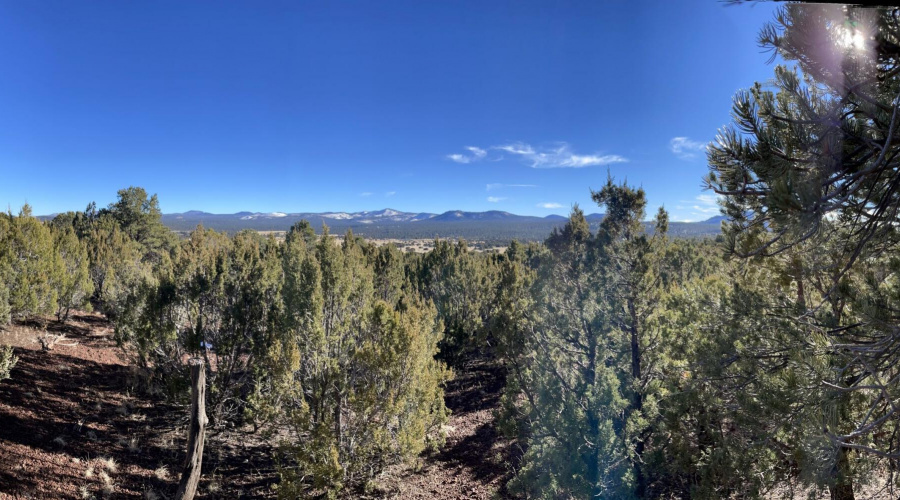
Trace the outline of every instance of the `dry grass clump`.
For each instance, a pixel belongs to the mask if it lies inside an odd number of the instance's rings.
[[[169,472],[168,468],[164,465],[163,465],[155,469],[153,473],[156,478],[161,481],[166,481],[169,477]]]
[[[111,496],[115,491],[115,485],[112,480],[110,476],[104,472],[100,472],[100,477],[103,483],[101,487],[101,493],[105,496]]]
[[[109,472],[114,473],[117,471],[118,465],[114,458],[111,457],[107,458],[101,458],[100,461],[102,466],[106,468]]]

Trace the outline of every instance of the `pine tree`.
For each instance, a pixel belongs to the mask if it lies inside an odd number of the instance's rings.
[[[869,298],[851,298],[843,309],[847,314],[837,314],[832,305],[846,300],[847,276],[855,274],[876,297],[883,298],[882,307],[891,307],[889,296],[897,290],[895,279],[862,279],[870,266],[881,267],[880,277],[892,267],[882,262],[900,246],[900,186],[897,131],[900,120],[900,81],[896,69],[900,55],[900,26],[896,8],[866,9],[852,7],[792,4],[780,10],[775,20],[761,32],[760,42],[788,61],[796,62],[799,68],[776,67],[772,89],[759,84],[737,96],[734,105],[735,126],[724,129],[709,150],[710,173],[707,179],[708,186],[722,196],[723,209],[732,221],[725,226],[730,250],[740,256],[792,256],[794,281],[807,262],[814,262],[824,245],[837,255],[821,262],[823,283],[817,298],[804,297],[791,314],[798,327],[819,337],[824,347],[810,357],[812,365],[830,367],[832,379],[824,381],[836,392],[867,400],[868,409],[850,430],[834,420],[824,425],[823,434],[834,446],[895,459],[899,450],[896,442],[877,438],[893,431],[892,386],[886,380],[895,380],[899,364],[893,346],[897,339],[898,321],[867,305]],[[836,498],[853,498],[853,489],[843,482],[846,472],[837,472],[832,479],[832,496]],[[832,408],[821,407],[821,412],[835,414]],[[830,319],[820,313],[832,307]]]

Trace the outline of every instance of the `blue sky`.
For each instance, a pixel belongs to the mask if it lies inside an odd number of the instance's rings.
[[[652,210],[663,203],[675,220],[701,220],[717,213],[712,196],[700,188],[706,168],[702,148],[728,120],[733,93],[772,76],[769,56],[756,45],[757,32],[777,7],[767,2],[730,7],[716,1],[391,1],[141,2],[52,0],[37,2],[0,0],[0,202],[15,209],[26,201],[40,214],[83,209],[88,202],[111,203],[117,189],[135,184],[159,194],[163,211],[353,211],[389,207],[405,211],[500,210],[533,215],[566,214],[574,202],[594,212],[588,189],[601,187],[609,170],[615,177],[646,188]]]

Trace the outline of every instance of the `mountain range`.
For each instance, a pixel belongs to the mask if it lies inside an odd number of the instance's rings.
[[[519,215],[503,211],[472,212],[453,210],[439,214],[420,212],[405,212],[387,208],[382,210],[354,212],[289,213],[279,212],[240,212],[232,214],[215,214],[194,210],[182,213],[163,214],[162,222],[172,229],[181,232],[191,231],[200,224],[213,229],[232,232],[247,229],[262,231],[285,231],[300,220],[307,220],[318,232],[324,223],[334,233],[342,233],[349,229],[355,233],[370,238],[420,239],[425,238],[461,238],[502,243],[514,239],[525,241],[541,241],[555,228],[565,224],[567,217],[555,214],[543,217]],[[721,217],[717,216],[706,221],[693,223],[670,222],[670,235],[683,237],[697,237],[712,236],[719,233]],[[603,220],[604,214],[594,213],[585,216],[594,229]]]

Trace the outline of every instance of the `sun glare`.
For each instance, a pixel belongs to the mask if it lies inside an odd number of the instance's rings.
[[[838,35],[838,44],[844,48],[852,48],[858,50],[863,50],[866,46],[866,38],[860,30],[854,29],[849,29],[845,27],[840,27]]]

